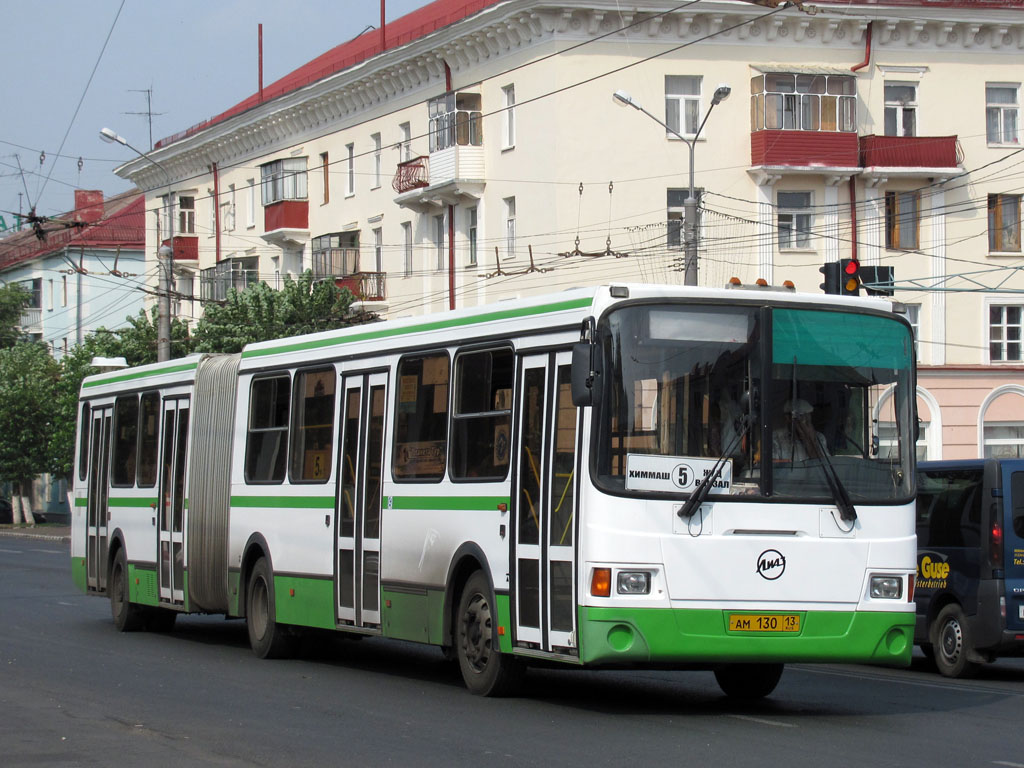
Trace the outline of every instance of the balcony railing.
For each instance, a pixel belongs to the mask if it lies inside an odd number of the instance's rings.
[[[340,288],[348,288],[358,301],[384,301],[386,297],[386,272],[361,272],[352,275],[336,278],[335,283]]]
[[[396,192],[400,194],[419,188],[429,186],[429,175],[428,158],[424,155],[398,164],[397,170],[393,180],[392,185]]]
[[[868,135],[860,137],[860,166],[865,167],[902,167],[955,168],[964,160],[957,136],[925,136],[905,137]]]
[[[30,308],[23,309],[20,321],[21,328],[26,330],[37,329],[41,326],[41,308]]]

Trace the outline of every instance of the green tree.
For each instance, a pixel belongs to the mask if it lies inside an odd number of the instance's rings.
[[[10,283],[0,288],[0,349],[6,349],[23,339],[23,335],[19,327],[21,322],[21,316],[31,297],[30,293],[17,283]]]
[[[0,460],[0,481],[13,483],[15,520],[18,521],[19,500],[26,495],[27,485],[38,475],[59,469],[58,462],[52,451],[52,434],[58,414],[57,387],[60,376],[60,366],[50,355],[45,345],[32,342],[22,342],[0,350]],[[25,517],[31,522],[31,515]]]
[[[193,334],[194,350],[198,352],[238,353],[246,344],[348,326],[357,321],[348,313],[354,298],[348,289],[340,289],[331,281],[315,281],[308,270],[296,279],[286,277],[281,290],[274,290],[262,282],[241,292],[230,291],[223,305],[208,305]],[[376,317],[361,315],[357,322],[363,322]]]

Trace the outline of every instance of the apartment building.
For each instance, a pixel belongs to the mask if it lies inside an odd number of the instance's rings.
[[[361,305],[389,318],[501,301],[607,280],[682,283],[685,234],[682,223],[692,168],[698,208],[698,284],[792,280],[799,291],[819,292],[822,265],[845,258],[892,269],[894,299],[904,304],[917,332],[922,458],[1024,453],[1024,280],[1021,276],[1020,114],[1024,13],[1021,0],[838,2],[784,8],[734,1],[616,3],[599,0],[438,0],[333,49],[222,113],[160,142],[150,156],[125,163],[116,172],[146,190],[146,206],[154,220],[145,250],[153,259],[173,214],[175,273],[181,315],[199,317],[204,304],[260,279],[272,284],[308,269],[351,289]],[[711,106],[720,85],[728,85],[729,97]]]

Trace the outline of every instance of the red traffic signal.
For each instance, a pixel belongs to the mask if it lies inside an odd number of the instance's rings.
[[[856,296],[860,293],[860,265],[858,259],[843,259],[840,261],[842,274],[840,295]]]

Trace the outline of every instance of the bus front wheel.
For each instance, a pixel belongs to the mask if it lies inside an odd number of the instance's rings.
[[[715,670],[715,677],[722,691],[730,698],[749,701],[764,698],[773,692],[780,680],[784,667],[782,663],[740,663],[725,666]]]
[[[462,676],[471,693],[484,696],[501,696],[513,693],[521,682],[524,671],[521,660],[500,652],[494,641],[495,637],[494,624],[497,619],[494,602],[488,581],[482,572],[477,571],[470,576],[463,589],[459,601],[456,625],[456,652]]]
[[[976,673],[979,665],[968,658],[973,650],[973,644],[968,627],[960,606],[956,604],[950,604],[942,608],[932,626],[930,634],[934,656],[934,661],[940,673],[944,676],[953,678],[968,677]]]
[[[144,609],[140,606],[130,602],[129,580],[126,557],[122,546],[118,551],[111,565],[108,581],[108,588],[114,624],[117,630],[123,632],[140,630],[144,624]]]
[[[255,564],[250,575],[246,592],[246,621],[251,648],[257,657],[265,659],[282,657],[288,654],[291,638],[287,627],[276,622],[272,575],[265,558],[260,558]]]

